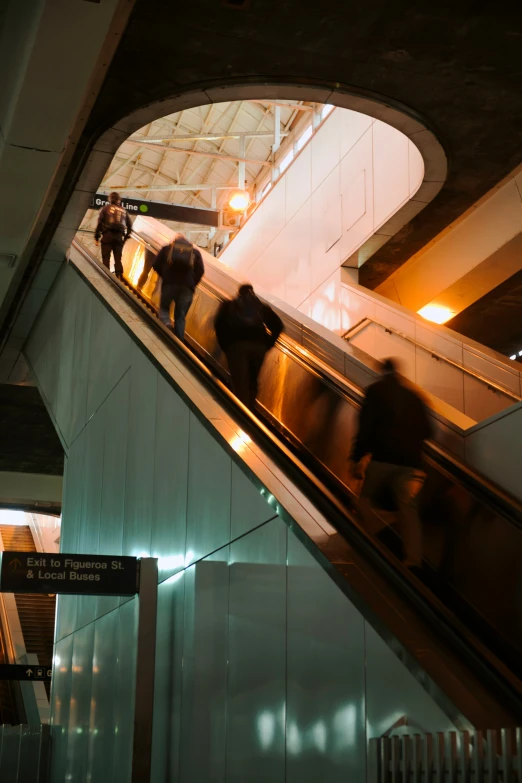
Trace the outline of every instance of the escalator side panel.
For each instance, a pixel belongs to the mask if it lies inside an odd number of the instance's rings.
[[[474,497],[465,487],[444,474],[433,461],[428,461],[426,483],[421,496],[421,515],[426,530],[424,556],[434,573],[435,582],[457,594],[465,614],[468,608],[473,611],[477,622],[489,635],[488,642],[495,643],[495,634],[499,634],[506,647],[509,666],[516,667],[522,644],[520,585],[522,550],[522,531]],[[357,406],[354,400],[312,370],[295,354],[279,343],[267,356],[261,375],[259,401],[272,422],[325,468],[352,496],[357,487],[348,474],[347,460],[357,424]],[[226,361],[216,342],[213,324],[223,294],[202,284],[197,290],[186,322],[189,342],[226,378]],[[125,273],[131,278],[145,250],[135,237],[125,244],[123,262]],[[160,289],[156,274],[152,272],[143,293],[157,309]]]

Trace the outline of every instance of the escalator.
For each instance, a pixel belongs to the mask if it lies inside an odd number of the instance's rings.
[[[49,668],[53,659],[53,650],[56,606],[56,597],[38,594],[26,594],[18,593],[15,597],[26,653],[37,655],[39,664],[43,667]],[[26,526],[2,525],[2,539],[6,551],[37,552],[30,528]],[[45,682],[48,699],[50,695],[50,683]]]
[[[244,431],[271,454],[281,468],[339,533],[339,546],[349,548],[350,568],[335,567],[336,551],[322,551],[332,564],[332,576],[352,597],[356,594],[380,618],[475,726],[484,727],[520,725],[522,718],[522,636],[520,618],[520,558],[522,551],[522,509],[520,504],[433,443],[428,449],[426,482],[420,507],[425,531],[425,565],[421,579],[404,570],[400,562],[401,542],[392,526],[376,541],[368,537],[355,515],[355,493],[347,475],[346,460],[363,391],[341,375],[311,343],[305,348],[288,332],[267,359],[259,402],[259,417],[252,417],[225,389],[227,378],[226,365],[217,345],[212,326],[217,307],[224,296],[230,294],[207,274],[197,292],[187,323],[187,341],[191,350],[187,350],[156,320],[157,296],[154,274],[139,294],[128,281],[137,280],[144,261],[148,267],[160,244],[151,236],[135,236],[126,243],[123,262],[127,284],[112,281],[187,365],[232,412]],[[75,249],[99,268],[86,249],[75,243]]]

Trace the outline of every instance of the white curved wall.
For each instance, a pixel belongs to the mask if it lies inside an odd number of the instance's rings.
[[[424,167],[422,156],[414,144],[401,132],[380,121],[353,111],[337,108],[330,114],[220,257],[222,262],[237,270],[264,292],[275,295],[336,332],[341,330],[341,268],[343,264],[353,267],[356,281],[356,270],[363,260],[356,251],[414,195],[423,181]],[[382,232],[376,239],[380,247],[395,230],[391,233]],[[425,205],[419,202],[418,211]]]

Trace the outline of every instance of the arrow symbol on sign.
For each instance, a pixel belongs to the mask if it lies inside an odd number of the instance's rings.
[[[33,675],[33,670],[31,669],[27,669],[26,672],[27,676],[30,677]]]
[[[22,565],[21,561],[17,558],[16,558],[10,562],[10,567],[11,569],[16,571],[18,568],[22,567]]]

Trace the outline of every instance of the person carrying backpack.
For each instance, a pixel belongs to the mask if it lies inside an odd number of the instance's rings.
[[[259,300],[250,284],[239,286],[237,298],[223,302],[220,307],[215,320],[215,330],[218,343],[226,356],[230,372],[233,390],[237,397],[253,411],[258,391],[258,379],[266,354],[275,344],[284,327],[280,318],[270,307]]]
[[[126,210],[121,205],[121,200],[118,192],[112,192],[109,197],[109,202],[100,211],[97,226],[95,232],[95,240],[97,244],[101,240],[102,263],[110,270],[110,258],[112,253],[114,257],[115,275],[120,278],[123,276],[122,253],[124,243],[130,234],[132,227],[130,218]]]
[[[204,274],[204,266],[201,253],[188,239],[181,234],[177,234],[173,242],[161,249],[156,257],[153,268],[162,280],[159,317],[162,322],[170,328],[170,306],[174,301],[174,333],[180,340],[184,341],[186,317],[192,303],[195,290]]]

